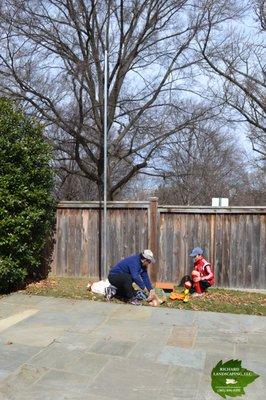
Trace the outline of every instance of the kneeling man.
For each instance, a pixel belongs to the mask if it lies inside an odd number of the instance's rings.
[[[132,285],[134,281],[142,290],[146,290],[149,292],[153,289],[147,270],[150,264],[155,262],[152,251],[147,249],[141,253],[130,256],[125,258],[110,268],[108,279],[111,284],[117,288],[117,295],[123,298],[131,304],[135,305],[139,305],[141,304],[136,297],[136,292]]]

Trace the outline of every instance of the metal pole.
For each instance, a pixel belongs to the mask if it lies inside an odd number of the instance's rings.
[[[103,262],[104,272],[107,271],[107,186],[108,185],[107,178],[107,162],[108,164],[107,152],[108,140],[107,142],[108,126],[108,52],[106,48],[105,52],[104,65],[104,183],[103,181],[104,187],[104,207],[103,230]]]

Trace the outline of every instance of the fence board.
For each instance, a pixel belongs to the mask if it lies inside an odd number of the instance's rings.
[[[260,219],[258,215],[252,215],[252,219],[253,219],[252,223],[253,227],[252,244],[252,250],[251,261],[253,277],[254,278],[253,285],[254,289],[256,286],[257,282],[259,282],[259,273],[260,253],[260,246],[259,246],[261,234],[260,236],[260,230],[261,226],[260,223]]]
[[[222,221],[222,243],[221,241],[222,249],[222,268],[221,281],[217,284],[220,286],[230,287],[230,262],[231,254],[230,250],[231,238],[231,219],[226,216],[222,215],[221,217]]]
[[[261,215],[259,216],[260,220],[260,232],[259,253],[259,281],[260,285],[258,287],[262,288],[266,288],[266,245],[265,241],[266,235],[266,215]]]

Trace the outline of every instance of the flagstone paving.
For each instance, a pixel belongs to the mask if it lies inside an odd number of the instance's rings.
[[[241,359],[243,367],[261,375],[254,382],[245,388],[244,400],[265,400],[266,376],[266,317],[238,315],[180,310],[176,309],[139,307],[100,302],[79,301],[38,296],[30,296],[23,293],[17,293],[0,299],[0,400],[140,400],[209,400],[222,399],[211,389],[211,370],[220,360]]]

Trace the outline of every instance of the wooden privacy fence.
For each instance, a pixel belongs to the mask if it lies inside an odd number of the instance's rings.
[[[206,257],[214,266],[217,286],[245,288],[266,288],[266,207],[218,207],[159,206],[155,197],[149,201],[143,202],[108,202],[107,239],[107,261],[108,267],[126,256],[140,251],[146,248],[151,248],[155,254],[157,262],[150,272],[152,281],[162,281],[179,282],[181,277],[192,270],[192,260],[188,255],[192,248],[198,246],[204,248]],[[54,254],[51,268],[52,274],[60,276],[86,276],[98,279],[101,260],[100,241],[102,221],[98,202],[61,202],[58,207]],[[101,272],[101,277],[107,277],[108,269]]]

